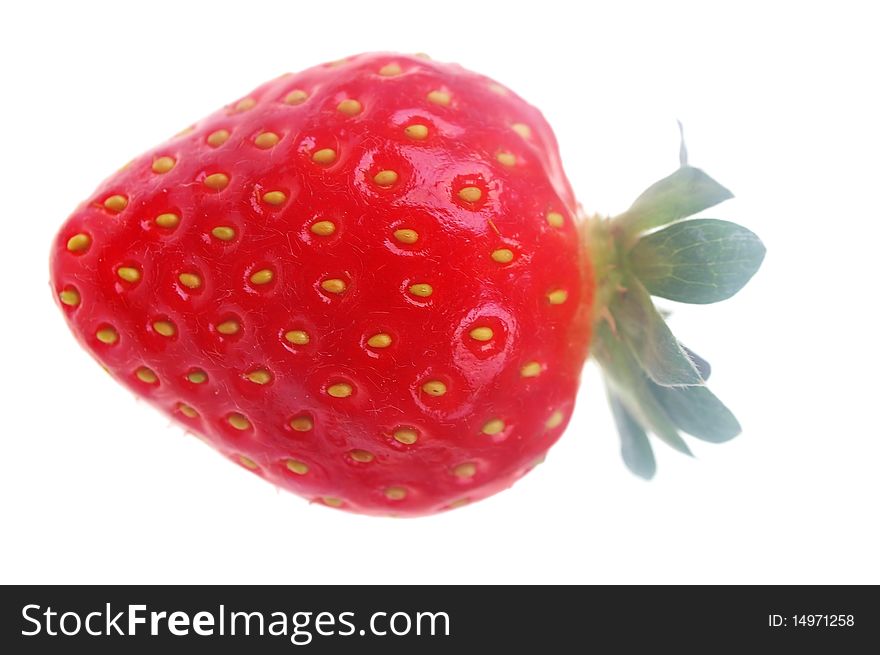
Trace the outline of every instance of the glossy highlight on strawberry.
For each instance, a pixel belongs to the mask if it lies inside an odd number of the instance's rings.
[[[570,416],[591,334],[592,270],[577,229],[576,202],[561,165],[554,136],[540,113],[505,87],[457,66],[396,54],[366,54],[281,77],[262,86],[134,160],[104,182],[65,222],[52,246],[51,273],[54,294],[79,342],[116,378],[242,467],[310,500],[356,512],[406,516],[433,513],[478,500],[507,487],[533,467],[560,436]]]

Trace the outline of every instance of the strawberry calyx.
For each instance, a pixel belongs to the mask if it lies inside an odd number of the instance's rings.
[[[733,413],[705,386],[711,370],[707,362],[678,342],[654,302],[654,297],[694,304],[707,304],[727,299],[739,291],[758,270],[766,252],[758,236],[745,228],[729,221],[689,217],[734,196],[700,169],[688,165],[686,150],[682,144],[680,168],[642,193],[628,210],[613,218],[594,216],[586,219],[581,227],[586,249],[590,252],[596,286],[591,351],[602,368],[609,401],[620,436],[623,461],[634,474],[650,480],[657,470],[649,433],[681,453],[691,454],[681,432],[717,444],[733,438],[742,431]]]

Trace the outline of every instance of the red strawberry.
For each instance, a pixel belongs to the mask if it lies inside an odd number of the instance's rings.
[[[570,416],[591,333],[592,272],[578,233],[575,200],[561,167],[553,134],[539,112],[502,86],[459,67],[401,55],[368,54],[276,79],[138,158],[103,183],[60,229],[52,255],[52,284],[75,336],[114,376],[235,461],[277,485],[332,506],[366,513],[418,515],[478,500],[510,485],[539,461],[562,432]]]

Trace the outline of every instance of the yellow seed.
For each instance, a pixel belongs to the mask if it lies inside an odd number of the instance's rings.
[[[262,269],[253,273],[249,278],[252,284],[257,285],[264,285],[270,283],[274,278],[274,274],[272,270],[268,269]]]
[[[187,374],[187,380],[194,384],[202,384],[207,381],[208,377],[204,371],[200,370],[194,370]]]
[[[486,342],[492,339],[494,335],[494,333],[492,329],[488,327],[477,327],[470,331],[470,337],[477,341]]]
[[[275,146],[278,142],[280,138],[275,132],[263,132],[254,139],[254,145],[260,149],[269,149]]]
[[[116,194],[118,195],[112,195],[106,199],[103,204],[107,210],[117,213],[125,209],[128,203],[128,199],[125,196]]]
[[[516,156],[509,152],[499,152],[496,156],[496,160],[501,164],[506,167],[514,167],[516,164]]]
[[[556,228],[561,228],[564,223],[564,218],[562,214],[558,212],[549,212],[546,217],[546,219],[549,225]]]
[[[233,320],[228,320],[218,324],[216,327],[217,332],[224,335],[233,335],[237,333],[240,329],[240,325],[237,321]]]
[[[392,340],[391,336],[386,333],[377,333],[370,337],[367,342],[368,345],[373,348],[385,348],[392,344]]]
[[[368,463],[374,460],[374,455],[368,451],[360,449],[357,449],[349,451],[349,456],[355,461],[362,463]]]
[[[231,413],[227,418],[227,422],[234,428],[241,431],[248,430],[251,426],[250,421],[243,415],[239,413]]]
[[[410,293],[416,296],[423,297],[428,297],[432,295],[433,289],[431,285],[424,283],[417,283],[419,284],[414,284],[409,287]]]
[[[345,398],[350,396],[353,391],[353,387],[346,383],[338,383],[328,387],[327,392],[329,395],[335,398]]]
[[[334,223],[330,221],[325,220],[323,221],[319,221],[313,224],[310,229],[312,233],[321,236],[327,236],[331,235],[336,231],[336,227]]]
[[[160,320],[153,322],[152,326],[155,332],[165,337],[171,337],[175,335],[176,331],[175,325],[169,321]]]
[[[181,284],[191,289],[197,289],[202,285],[202,281],[199,275],[192,273],[181,273],[178,277]]]
[[[468,186],[459,190],[458,195],[460,199],[466,202],[471,203],[479,201],[482,196],[482,191],[478,187]]]
[[[224,226],[218,226],[211,229],[211,234],[216,238],[222,241],[229,241],[235,238],[236,235],[235,231],[232,227]]]
[[[551,429],[559,426],[563,422],[564,416],[561,411],[554,411],[551,415],[547,420],[545,424],[547,428]]]
[[[256,104],[256,100],[252,98],[248,97],[241,100],[236,104],[234,110],[237,112],[242,112],[247,111],[253,108]]]
[[[495,250],[491,253],[491,257],[495,262],[502,263],[507,263],[511,262],[514,258],[514,253],[509,249],[504,248]]]
[[[443,106],[448,106],[451,101],[451,97],[449,93],[444,91],[434,90],[429,92],[427,96],[427,100],[432,103]]]
[[[188,405],[183,403],[178,403],[178,410],[185,416],[189,418],[194,418],[198,417],[198,413],[195,409]]]
[[[180,217],[174,213],[164,213],[159,215],[155,219],[155,223],[160,227],[168,229],[176,227],[180,221]]]
[[[527,363],[521,367],[521,376],[525,378],[536,377],[541,373],[542,370],[541,363],[534,361]]]
[[[59,294],[60,301],[65,305],[75,307],[79,305],[82,300],[78,291],[74,289],[64,289]]]
[[[424,383],[421,388],[428,395],[436,397],[442,396],[447,392],[447,388],[446,384],[438,380],[431,380]]]
[[[450,503],[447,507],[450,509],[454,509],[462,507],[467,505],[471,502],[469,498],[462,498],[454,501]]]
[[[410,428],[399,428],[393,432],[394,439],[403,444],[410,445],[416,442],[419,436],[417,430]]]
[[[395,76],[401,74],[402,70],[400,66],[394,63],[384,65],[379,71],[379,75],[388,77]]]
[[[184,128],[174,135],[175,138],[185,136],[194,132],[195,130],[195,125],[191,125],[185,128]]]
[[[304,91],[299,89],[297,89],[288,93],[284,98],[284,102],[289,105],[298,105],[304,102],[308,98],[308,94]]]
[[[426,53],[422,52],[418,52],[413,55],[415,57],[420,58],[426,60],[431,60],[431,57]]]
[[[407,137],[416,140],[423,140],[427,138],[429,132],[428,127],[422,124],[413,124],[405,128],[404,131]]]
[[[463,463],[456,466],[452,469],[453,474],[458,477],[463,478],[469,478],[474,476],[476,472],[476,464],[468,462],[467,463]]]
[[[109,345],[115,344],[118,340],[119,336],[116,330],[111,327],[106,327],[98,330],[95,335],[98,340],[103,343]]]
[[[362,110],[362,106],[360,102],[354,99],[345,99],[338,104],[337,109],[340,112],[349,116],[354,116],[360,114]]]
[[[228,131],[224,129],[220,129],[213,132],[207,137],[206,141],[210,146],[215,148],[220,146],[226,142],[230,135]]]
[[[493,92],[499,95],[507,95],[508,92],[506,88],[501,85],[496,83],[489,84],[489,89]]]
[[[396,183],[399,177],[396,171],[390,170],[382,170],[375,175],[373,180],[377,186],[384,187],[389,187]]]
[[[404,488],[397,486],[391,487],[385,490],[385,495],[389,500],[393,500],[395,501],[404,499],[407,495],[407,492]]]
[[[321,282],[322,289],[329,293],[340,294],[346,291],[347,287],[345,281],[338,279],[329,279]]]
[[[520,136],[524,138],[529,138],[531,135],[531,130],[529,126],[525,124],[521,123],[515,123],[511,125],[511,129],[515,132]]]
[[[263,369],[258,369],[247,373],[245,376],[248,380],[256,384],[263,385],[269,383],[272,379],[271,374],[267,371]]]
[[[330,148],[324,148],[316,151],[312,154],[312,160],[319,165],[331,165],[336,159],[337,155],[336,151]]]
[[[505,429],[505,424],[503,420],[497,419],[493,419],[486,422],[482,428],[482,433],[489,435],[493,435],[497,434],[501,432]]]
[[[135,283],[140,280],[141,276],[140,272],[137,268],[131,267],[120,267],[117,271],[118,277],[130,283]]]
[[[251,470],[256,470],[258,467],[257,463],[251,459],[243,455],[239,455],[238,458],[240,463],[245,467]]]
[[[323,497],[322,502],[327,505],[333,507],[340,507],[344,504],[342,500],[334,497]]]
[[[300,330],[292,330],[285,333],[285,339],[290,342],[296,345],[304,345],[309,344],[310,338],[307,332]]]
[[[287,199],[286,193],[279,191],[269,191],[262,196],[263,201],[270,205],[277,206],[283,204]]]
[[[204,185],[213,190],[219,191],[224,189],[229,183],[229,177],[222,173],[216,173],[207,176],[203,181]]]
[[[409,244],[413,244],[417,241],[419,237],[418,233],[414,230],[410,229],[399,229],[394,232],[394,237],[399,241],[403,243]]]
[[[290,427],[294,430],[300,432],[305,432],[309,431],[313,429],[313,422],[310,417],[304,416],[292,418],[289,423]]]
[[[557,305],[566,302],[568,296],[568,292],[562,289],[558,289],[550,292],[547,296],[549,303],[553,305]]]
[[[136,377],[141,381],[148,384],[152,384],[157,383],[158,379],[155,373],[151,369],[144,367],[140,367],[136,372]]]
[[[80,252],[85,250],[91,245],[91,239],[87,234],[79,233],[69,238],[66,245],[68,251],[73,252]]]
[[[152,172],[159,174],[163,174],[168,172],[173,169],[176,163],[175,159],[169,156],[163,156],[154,160],[152,164]]]
[[[288,469],[292,472],[298,475],[304,475],[308,473],[309,469],[308,465],[298,460],[288,459],[285,464]]]

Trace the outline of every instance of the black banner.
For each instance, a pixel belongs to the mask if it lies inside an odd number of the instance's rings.
[[[163,653],[191,653],[227,645],[262,653],[345,653],[350,652],[421,653],[475,652],[488,647],[516,652],[565,653],[594,650],[629,652],[638,647],[673,648],[680,652],[714,652],[719,649],[810,646],[836,652],[860,652],[880,636],[880,604],[874,587],[628,587],[294,586],[220,586],[178,587],[156,586],[23,586],[3,587],[0,620],[4,653],[55,652],[121,653],[130,648],[161,649]]]

